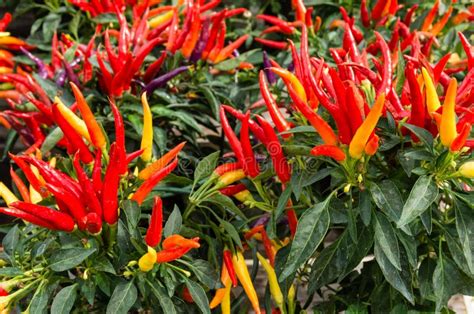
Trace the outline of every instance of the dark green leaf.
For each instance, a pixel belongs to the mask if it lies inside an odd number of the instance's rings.
[[[69,249],[62,249],[57,251],[53,253],[49,261],[49,265],[52,270],[56,272],[61,272],[72,268],[80,264],[96,251],[96,249],[74,248]]]
[[[171,299],[165,292],[162,287],[158,285],[147,280],[147,282],[149,286],[151,291],[156,297],[157,298],[164,313],[174,314],[178,314],[177,313],[176,309]]]
[[[201,286],[195,282],[187,279],[185,283],[194,301],[202,313],[209,314],[210,314],[209,303],[209,301],[205,292]]]
[[[456,219],[456,227],[460,242],[470,273],[474,273],[474,216],[472,210],[471,210],[461,202],[457,202],[455,207]]]
[[[375,216],[375,222],[374,226],[375,234],[375,242],[384,253],[387,258],[392,264],[396,268],[401,271],[400,260],[400,252],[396,235],[394,229],[392,225],[385,216],[381,213],[377,212]]]
[[[399,191],[396,185],[392,181],[388,180],[385,180],[377,184],[372,182],[370,186],[370,191],[373,199],[378,208],[385,212],[390,219],[395,222],[399,220],[402,211],[403,205],[403,200]]]
[[[133,281],[129,281],[125,282],[122,282],[116,286],[107,306],[106,313],[109,314],[116,314],[127,313],[131,309],[135,302],[137,298],[137,289],[133,283]]]
[[[182,218],[181,213],[178,207],[176,206],[175,206],[172,212],[166,221],[165,225],[163,229],[163,234],[165,238],[170,236],[170,235],[179,233],[181,229],[182,223]]]
[[[332,194],[322,202],[317,204],[305,211],[301,217],[300,217],[295,237],[292,243],[288,259],[284,269],[280,275],[279,281],[282,281],[293,273],[311,257],[324,238],[329,227],[330,219],[328,209]]]
[[[438,188],[432,177],[428,176],[422,176],[416,181],[403,208],[401,216],[397,224],[398,227],[402,227],[409,223],[424,212],[431,204],[436,198],[438,194]]]
[[[58,292],[53,301],[51,308],[51,314],[61,314],[70,313],[74,305],[77,295],[77,284],[72,285],[62,289]]]
[[[216,151],[202,159],[198,164],[194,173],[194,183],[195,185],[198,181],[211,175],[215,168],[216,168],[218,159],[220,154],[220,151]]]
[[[428,149],[432,147],[433,143],[433,137],[431,133],[425,129],[417,126],[406,123],[403,124],[404,128],[405,127],[415,134],[425,146]]]
[[[208,261],[200,259],[197,259],[192,261],[192,269],[197,278],[209,289],[213,289],[217,286],[218,282],[218,278],[217,274]]]
[[[234,226],[230,223],[226,221],[221,219],[220,221],[222,226],[226,232],[232,239],[235,243],[237,245],[243,250],[243,247],[241,242],[240,237],[237,231]]]

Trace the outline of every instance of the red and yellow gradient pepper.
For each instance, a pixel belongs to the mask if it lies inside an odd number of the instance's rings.
[[[80,135],[90,142],[91,142],[91,138],[90,136],[85,122],[81,119],[69,108],[63,103],[59,97],[55,97],[55,102],[59,111],[64,118],[75,131]]]
[[[224,288],[221,288],[217,290],[212,300],[211,300],[209,305],[210,309],[214,309],[215,308],[220,304],[221,304],[227,293],[227,287],[231,289],[232,285],[232,281],[230,277],[227,269],[224,263],[222,264],[221,277],[220,275],[221,282],[224,286]]]
[[[106,139],[103,132],[96,119],[79,88],[75,84],[71,82],[70,84],[74,94],[78,108],[81,113],[82,118],[87,128],[90,139],[95,148],[104,149],[106,145]]]
[[[157,258],[157,254],[156,250],[152,247],[148,246],[148,252],[141,257],[138,262],[139,267],[141,271],[146,272],[150,271],[153,268]]]
[[[151,111],[147,99],[146,91],[141,95],[141,99],[143,110],[143,133],[140,147],[143,151],[141,155],[141,159],[146,162],[150,161],[152,157],[153,137],[153,124]]]
[[[457,136],[455,107],[457,87],[457,82],[455,78],[452,78],[447,89],[442,112],[439,132],[440,136],[441,142],[444,146],[449,148]]]
[[[350,143],[349,148],[349,153],[352,158],[359,159],[361,158],[366,146],[369,139],[376,126],[378,121],[382,114],[384,106],[385,100],[385,94],[381,93],[376,100],[374,105],[360,127],[357,130]]]
[[[430,75],[426,68],[422,67],[422,73],[426,90],[426,102],[427,110],[430,116],[432,116],[438,109],[441,106],[438,95],[437,96],[436,88]]]
[[[252,282],[252,280],[248,271],[243,254],[239,251],[237,251],[232,258],[233,263],[236,274],[256,314],[260,314],[261,313],[257,294]]]

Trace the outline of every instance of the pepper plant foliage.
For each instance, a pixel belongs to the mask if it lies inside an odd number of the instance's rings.
[[[207,313],[278,312],[282,313],[327,312],[445,311],[450,297],[456,294],[474,295],[474,240],[472,126],[474,118],[474,62],[473,31],[474,7],[459,2],[401,3],[395,0],[334,3],[287,1],[227,3],[218,0],[152,1],[99,0],[95,1],[58,0],[41,3],[24,0],[6,3],[13,14],[5,13],[0,23],[0,124],[7,132],[2,159],[11,163],[10,174],[2,174],[0,212],[12,217],[0,230],[3,234],[0,274],[0,309],[9,312],[68,312],[120,313],[150,311],[160,313],[202,312]],[[20,39],[12,31],[11,20],[21,20],[24,13],[34,17],[29,38]],[[268,280],[255,280],[260,273]]]

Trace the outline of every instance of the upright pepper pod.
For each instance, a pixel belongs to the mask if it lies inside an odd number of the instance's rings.
[[[139,172],[138,177],[142,180],[146,180],[152,176],[155,173],[160,170],[167,165],[173,160],[175,159],[186,143],[187,142],[182,142],[173,148],[159,159],[149,165],[144,169]]]
[[[237,280],[237,276],[236,278],[234,267],[232,263],[232,253],[230,250],[226,249],[225,249],[223,253],[223,258],[225,266],[225,267],[232,282],[233,287],[236,287],[238,283]]]
[[[246,116],[242,122],[242,126],[240,134],[240,142],[244,159],[243,160],[246,172],[251,178],[254,178],[260,174],[259,166],[256,161],[252,146],[250,141],[249,126],[250,112],[247,112]]]
[[[147,95],[145,91],[141,96],[141,100],[143,109],[143,128],[142,133],[141,147],[140,147],[143,151],[141,157],[143,161],[148,162],[152,157],[153,135],[152,115],[150,109],[147,99]]]
[[[434,112],[436,112],[441,105],[436,91],[436,87],[434,85],[430,75],[424,66],[422,69],[422,73],[426,90],[426,102],[427,110],[429,115],[432,116]]]
[[[138,264],[141,271],[146,272],[150,271],[153,268],[157,258],[157,254],[156,250],[152,247],[148,245],[148,252],[146,253],[139,259]]]
[[[230,277],[227,269],[224,263],[223,262],[220,278],[222,283],[224,287],[217,290],[212,300],[211,300],[209,305],[210,309],[214,309],[215,308],[220,304],[221,304],[226,295],[227,287],[230,289],[232,286],[232,281]]]
[[[145,237],[145,241],[149,247],[154,247],[158,245],[161,241],[163,216],[162,209],[162,199],[157,195],[154,199],[154,204],[148,229]]]
[[[456,123],[456,115],[455,110],[456,102],[457,82],[455,78],[452,78],[447,89],[442,112],[439,132],[440,136],[441,142],[444,146],[449,148],[457,136]]]
[[[366,118],[362,124],[357,130],[350,143],[349,148],[349,153],[352,158],[359,159],[361,158],[366,146],[367,142],[376,126],[378,121],[382,114],[384,106],[385,100],[385,94],[381,93],[377,98],[374,105],[370,111]]]

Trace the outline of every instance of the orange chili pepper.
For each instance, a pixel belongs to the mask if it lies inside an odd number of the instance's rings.
[[[446,147],[450,147],[452,143],[455,139],[457,137],[456,122],[455,105],[457,89],[457,82],[455,78],[452,78],[447,89],[442,111],[439,134],[442,144]]]

